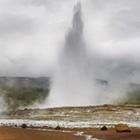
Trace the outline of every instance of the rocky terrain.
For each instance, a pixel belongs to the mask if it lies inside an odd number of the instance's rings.
[[[25,123],[29,126],[33,126],[42,127],[46,126],[49,127],[54,127],[59,126],[65,128],[85,128],[100,127],[104,125],[110,127],[116,124],[121,123],[125,123],[132,127],[140,127],[140,105],[138,104],[127,104],[123,105],[105,105],[97,106],[77,107],[64,107],[58,108],[38,109],[26,109],[18,110],[10,112],[6,112],[0,115],[0,124],[3,125],[20,125],[24,123]]]

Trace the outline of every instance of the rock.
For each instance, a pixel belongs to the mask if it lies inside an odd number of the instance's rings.
[[[104,126],[99,130],[104,131],[108,130],[109,129],[105,126]]]
[[[131,131],[127,124],[118,124],[114,126],[116,127],[115,128],[116,132],[131,132]]]
[[[61,129],[60,126],[55,126],[57,127],[54,129],[59,130]]]
[[[22,128],[27,128],[27,125],[26,124],[22,124],[21,127]]]

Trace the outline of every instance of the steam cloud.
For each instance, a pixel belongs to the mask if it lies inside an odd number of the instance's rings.
[[[126,96],[129,89],[129,83],[133,83],[140,84],[140,76],[139,47],[140,43],[139,38],[140,33],[139,8],[140,0],[119,0],[115,1],[107,0],[106,1],[100,0],[81,0],[82,6],[82,12],[80,4],[74,7],[74,12],[72,26],[65,37],[65,42],[63,46],[63,36],[70,25],[72,7],[76,0],[66,1],[68,0],[40,0],[42,1],[34,0],[0,0],[0,27],[1,31],[0,36],[1,36],[0,43],[0,76],[28,76],[32,77],[45,76],[53,76],[51,90],[49,100],[51,105],[82,105],[91,104],[110,103]],[[62,46],[62,51],[59,58],[58,67],[57,66],[57,55]]]
[[[79,2],[74,8],[73,20],[72,21],[72,26],[69,30],[65,38],[65,43],[59,59],[59,67],[52,80],[52,86],[49,99],[49,106],[63,106],[86,105],[91,105],[109,103],[114,103],[120,101],[120,102],[127,97],[128,93],[133,92],[133,86],[129,86],[133,83],[132,77],[133,77],[132,73],[137,66],[132,62],[124,57],[120,58],[116,58],[104,57],[99,53],[95,52],[91,55],[87,49],[87,47],[84,36],[84,26],[82,18],[82,12],[81,5]],[[132,95],[135,96],[137,95]]]
[[[86,44],[84,39],[83,30],[82,12],[80,3],[78,3],[74,8],[74,13],[73,17],[72,26],[69,30],[66,36],[65,40],[65,44],[59,60],[59,68],[57,72],[54,76],[52,80],[52,88],[50,94],[49,100],[50,106],[64,106],[85,105],[90,105],[102,103],[108,103],[113,100],[111,99],[106,99],[107,97],[111,98],[116,96],[108,95],[112,92],[114,94],[114,90],[113,92],[114,87],[112,85],[110,89],[105,89],[105,87],[102,87],[98,85],[97,80],[95,76],[94,70],[94,66],[96,67],[93,63],[92,65],[92,60],[86,48]],[[115,94],[118,96],[119,96],[119,94]],[[99,82],[101,82],[100,79]],[[107,92],[109,93],[104,93]]]

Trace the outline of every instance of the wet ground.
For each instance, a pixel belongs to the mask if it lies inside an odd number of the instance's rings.
[[[140,127],[140,104],[127,104],[123,105],[107,105],[97,106],[77,107],[64,107],[60,108],[40,109],[23,109],[15,111],[7,112],[6,114],[6,112],[0,115],[0,123],[1,125],[12,126],[17,125],[17,126],[22,124],[25,123],[29,126],[44,127],[51,127],[56,128],[54,127],[59,126],[65,128],[91,128],[100,127],[104,125],[108,126],[109,127],[113,126],[116,124],[121,123],[125,123],[129,125],[131,127]]]

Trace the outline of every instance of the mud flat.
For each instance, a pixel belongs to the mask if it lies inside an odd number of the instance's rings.
[[[56,131],[49,131],[30,129],[15,128],[5,127],[0,127],[0,140],[84,140],[84,137],[80,136],[77,136],[73,135],[73,132],[69,132],[68,134],[68,132]]]
[[[49,129],[45,129],[27,128],[29,129],[6,127],[0,127],[0,140],[38,140],[140,140],[140,129],[133,129],[131,127],[131,133],[118,133],[112,128],[106,131],[101,131],[100,129],[96,128],[91,128],[85,129],[87,128],[79,129],[63,129],[59,130]]]

